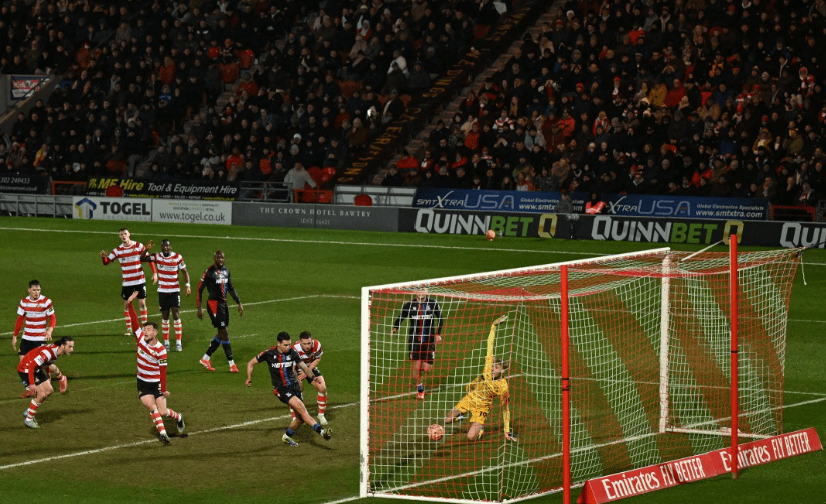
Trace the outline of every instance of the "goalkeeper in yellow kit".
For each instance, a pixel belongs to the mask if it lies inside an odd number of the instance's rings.
[[[516,441],[516,438],[510,428],[509,393],[508,383],[504,375],[509,366],[509,362],[495,357],[493,351],[497,325],[507,319],[507,315],[503,315],[493,322],[487,342],[487,350],[483,373],[466,386],[467,393],[448,413],[445,418],[445,425],[464,418],[469,413],[471,424],[466,437],[471,441],[479,440],[484,432],[484,426],[487,416],[492,408],[494,397],[499,396],[504,403],[504,411],[503,415],[505,438],[510,441]]]

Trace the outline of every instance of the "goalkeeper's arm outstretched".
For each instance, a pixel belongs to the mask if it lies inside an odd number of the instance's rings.
[[[493,322],[487,341],[487,349],[483,373],[467,386],[467,393],[448,413],[445,418],[446,425],[457,420],[462,420],[469,415],[471,423],[467,435],[468,439],[472,441],[480,439],[484,432],[484,426],[487,416],[492,408],[494,397],[499,396],[504,403],[504,429],[506,440],[516,440],[510,430],[510,414],[508,404],[508,384],[505,375],[510,363],[494,356],[494,346],[497,328],[500,323],[507,319],[507,315],[503,315]]]

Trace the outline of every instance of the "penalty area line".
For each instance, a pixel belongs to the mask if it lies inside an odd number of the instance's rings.
[[[36,459],[0,466],[0,471],[60,460],[97,454],[122,449],[130,448],[159,442],[155,439],[151,439],[118,445],[113,445],[95,449]],[[188,433],[189,437],[245,427],[262,423],[292,418],[288,414],[274,417],[253,420],[231,425],[219,427]],[[329,409],[339,409],[357,406],[357,402],[330,407]]]

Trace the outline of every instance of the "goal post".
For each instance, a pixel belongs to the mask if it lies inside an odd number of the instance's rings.
[[[362,288],[362,365],[361,388],[360,495],[453,502],[520,500],[577,486],[592,478],[723,448],[733,426],[741,437],[762,437],[782,432],[782,398],[787,310],[799,251],[740,252],[737,256],[736,307],[740,310],[738,368],[732,378],[730,264],[729,254],[708,252],[691,254],[663,248],[532,267]],[[488,356],[509,365],[500,378],[507,383],[507,395],[491,384],[490,402],[484,408],[477,404],[454,422],[451,411],[480,386]],[[441,328],[442,341],[436,344],[431,367],[423,366],[429,358],[419,352],[411,362],[410,342],[423,341],[421,332]],[[739,381],[740,412],[732,422],[732,381]],[[435,423],[443,426],[444,438],[430,439],[427,428]],[[493,322],[504,314],[509,318],[492,329]]]

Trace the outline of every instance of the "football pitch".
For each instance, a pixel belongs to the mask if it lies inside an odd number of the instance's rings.
[[[658,247],[654,244],[527,239],[498,239],[489,244],[482,236],[454,236],[250,227],[107,222],[3,217],[0,221],[0,259],[6,270],[0,291],[0,433],[0,503],[51,499],[61,503],[165,502],[236,503],[270,502],[309,503],[358,502],[359,460],[360,287],[543,264]],[[128,224],[134,240],[144,243],[168,238],[185,259],[192,281],[193,295],[182,298],[183,352],[170,352],[168,370],[169,406],[185,415],[188,438],[173,437],[170,447],[160,444],[147,410],[136,398],[134,337],[124,336],[119,265],[103,266],[99,254],[119,245],[118,228]],[[826,251],[806,251],[793,288],[787,343],[784,431],[788,432],[814,426],[823,441],[826,434]],[[280,438],[290,420],[289,410],[273,396],[269,374],[263,365],[254,367],[252,388],[245,387],[246,363],[257,353],[274,345],[277,332],[288,331],[294,339],[306,329],[323,344],[322,370],[329,390],[327,415],[334,438],[327,443],[304,425],[295,437],[299,447],[284,446]],[[53,394],[38,410],[39,430],[26,429],[21,415],[29,401],[17,398],[23,390],[16,372],[17,358],[10,345],[18,305],[31,278],[41,281],[43,294],[53,300],[58,321],[54,337],[73,336],[75,353],[56,362],[69,379],[67,395]],[[824,502],[826,455],[821,451],[741,471],[739,480],[722,477],[633,498],[628,502],[673,504],[702,502],[799,503]],[[240,374],[230,374],[222,350],[213,355],[214,372],[207,371],[197,363],[215,333],[207,317],[195,318],[195,287],[217,248],[222,250],[246,312],[240,318],[231,299],[229,335]],[[156,286],[148,285],[149,320],[159,322]],[[316,414],[314,390],[304,396],[311,414]],[[561,503],[561,493],[530,502]]]

